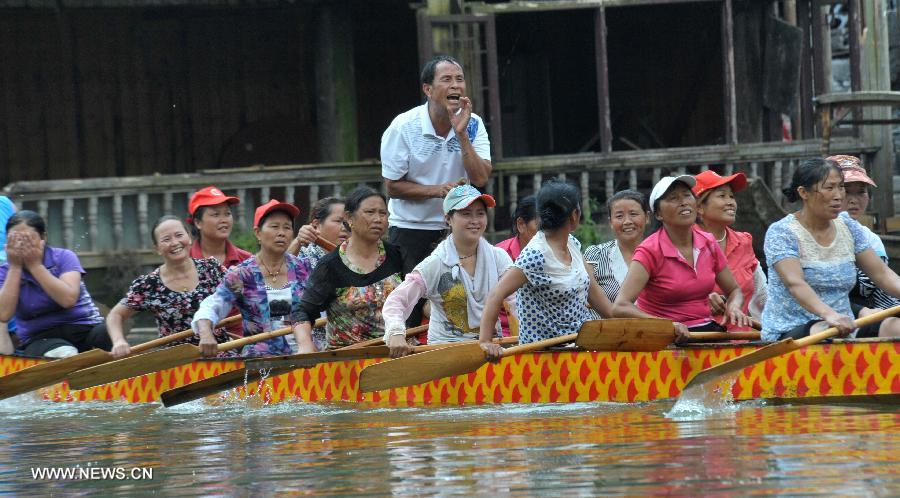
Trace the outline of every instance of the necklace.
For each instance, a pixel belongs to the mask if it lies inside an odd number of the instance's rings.
[[[269,266],[269,265],[264,262],[262,258],[257,258],[260,263],[262,264],[268,275],[273,281],[277,279],[281,272],[282,266],[280,263],[278,266],[277,271],[273,272]]]
[[[716,239],[718,243],[721,243],[725,241],[727,237],[727,230],[726,230],[721,239]]]
[[[465,256],[459,256],[458,258],[460,261],[466,259],[473,257],[477,253],[475,253]]]
[[[181,280],[185,282],[181,286],[183,294],[189,292],[192,288],[188,285],[192,279],[191,273],[183,273],[182,275],[172,276],[172,278],[168,278],[170,285],[174,281]],[[162,271],[160,271],[160,277],[162,277]],[[168,268],[166,269],[171,272],[172,270]]]

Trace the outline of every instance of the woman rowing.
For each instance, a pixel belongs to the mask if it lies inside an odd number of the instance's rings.
[[[536,211],[536,199],[534,195],[529,195],[520,200],[516,207],[513,217],[512,230],[512,237],[504,240],[496,244],[496,246],[506,251],[512,261],[516,260],[520,254],[522,249],[527,246],[533,236],[537,233],[538,227],[538,221]],[[500,320],[503,336],[509,336],[511,333],[509,327],[508,312],[504,309],[500,313]]]
[[[233,219],[232,206],[237,204],[241,201],[236,197],[226,195],[218,188],[211,186],[201,189],[193,194],[188,205],[189,216],[188,220],[194,227],[195,238],[190,249],[190,257],[199,259],[214,258],[226,269],[233,267],[251,256],[251,253],[237,247],[228,240],[233,228]]]
[[[615,193],[607,202],[609,217],[609,223],[615,238],[608,242],[588,247],[584,253],[584,258],[593,268],[593,275],[609,300],[614,302],[624,281],[635,250],[644,238],[644,231],[649,219],[649,211],[644,194],[630,189]]]
[[[588,304],[603,316],[610,317],[613,307],[592,276],[581,254],[579,241],[571,234],[579,226],[581,215],[581,193],[574,185],[553,179],[543,185],[537,195],[537,209],[540,220],[540,229],[489,295],[482,314],[479,341],[489,359],[498,360],[502,354],[502,347],[492,342],[501,303],[516,291],[516,305],[519,322],[519,342],[523,344],[577,332],[584,322],[591,319]]]
[[[788,202],[802,201],[801,209],[772,224],[767,230],[764,247],[769,271],[769,297],[763,316],[762,340],[773,341],[789,338],[799,338],[818,332],[827,327],[836,327],[842,337],[855,332],[849,294],[856,282],[857,269],[861,269],[880,288],[895,297],[900,296],[900,278],[870,249],[871,242],[859,223],[844,212],[845,187],[842,172],[835,162],[817,158],[803,161],[794,173],[790,186],[783,190]],[[889,318],[884,321],[859,328],[854,337],[900,337],[900,318]]]
[[[730,226],[735,222],[738,207],[735,193],[745,188],[747,184],[746,176],[741,172],[728,176],[722,177],[710,169],[695,176],[696,183],[692,190],[698,201],[698,224],[715,238],[719,246],[725,254],[729,270],[740,287],[744,296],[743,313],[759,319],[765,306],[767,285],[764,273],[754,252],[751,233],[734,231]],[[726,299],[721,287],[717,285],[709,296],[709,303],[717,321],[721,323]],[[736,325],[729,324],[725,327],[729,330],[737,330]]]
[[[288,250],[292,254],[305,256],[315,268],[327,252],[315,242],[319,238],[340,245],[350,236],[344,219],[345,213],[345,205],[342,199],[335,197],[328,197],[317,200],[312,206],[309,224],[301,227]],[[317,350],[325,350],[327,346],[326,335],[326,326],[312,328],[312,334],[313,342]],[[323,311],[322,316],[327,316]]]
[[[289,326],[293,328],[294,336],[300,352],[314,351],[314,347],[308,334],[301,334],[299,327],[300,296],[306,287],[312,266],[304,256],[296,257],[286,252],[293,235],[293,221],[299,214],[299,209],[291,204],[271,200],[255,210],[253,229],[260,246],[259,252],[227,271],[214,293],[202,301],[190,325],[200,336],[199,344],[204,357],[216,356],[217,344],[213,331],[213,325],[225,317],[233,305],[238,308],[243,318],[243,328],[245,335],[255,335]],[[293,352],[286,338],[282,336],[246,346],[241,354],[247,356],[289,355]]]
[[[0,321],[8,321],[15,316],[22,350],[28,356],[62,358],[95,348],[110,350],[111,344],[101,317],[82,280],[84,270],[74,252],[64,248],[50,247],[46,242],[46,225],[44,219],[34,211],[22,210],[11,216],[6,223],[7,240],[6,249],[8,261],[0,265]]]
[[[140,311],[148,311],[155,316],[159,338],[190,329],[191,319],[203,299],[212,294],[222,279],[224,272],[218,261],[212,258],[200,259],[190,257],[189,252],[192,242],[189,227],[176,216],[167,215],[160,218],[151,230],[151,237],[155,250],[164,260],[163,264],[148,274],[139,277],[133,281],[125,297],[114,306],[106,318],[107,329],[112,343],[113,357],[120,358],[130,354],[130,347],[125,337],[123,324]],[[214,336],[218,343],[226,342],[230,339],[224,329],[215,329]],[[229,357],[235,354],[230,351],[223,351],[217,357]],[[184,342],[198,344],[200,338],[196,336]]]
[[[299,333],[309,339],[312,321],[325,311],[328,318],[326,329],[327,348],[336,349],[371,339],[381,339],[384,334],[384,322],[382,316],[382,308],[387,297],[401,283],[402,257],[399,247],[384,243],[381,239],[387,227],[387,205],[384,195],[369,187],[359,187],[346,198],[345,207],[350,235],[339,247],[322,258],[312,275],[309,284],[303,294],[298,314]]]
[[[852,219],[858,221],[865,214],[870,198],[869,187],[877,188],[876,184],[867,174],[857,157],[846,155],[830,156],[826,159],[836,162],[841,169],[843,176],[845,188],[844,209]],[[856,315],[863,308],[873,308],[886,309],[900,304],[900,300],[889,295],[875,285],[865,273],[857,269],[857,282],[850,294],[850,299]],[[870,246],[877,256],[887,264],[889,260],[885,247],[880,237],[864,225],[860,225],[870,242]]]
[[[742,312],[743,295],[727,266],[727,260],[716,240],[696,226],[697,204],[691,189],[696,183],[693,175],[663,177],[652,189],[649,201],[653,213],[660,227],[636,248],[625,280],[614,304],[615,316],[625,318],[665,318],[673,321],[677,340],[687,339],[689,331],[724,331],[727,324],[745,327],[750,325],[750,318]],[[717,323],[712,316],[708,301],[709,295],[717,284],[727,294],[724,324]]]
[[[428,344],[455,342],[478,339],[484,304],[490,291],[497,286],[500,277],[512,264],[512,260],[504,250],[490,245],[483,237],[487,224],[487,209],[495,206],[495,200],[468,184],[451,188],[443,202],[443,209],[452,233],[438,245],[434,252],[417,265],[401,285],[390,294],[383,308],[385,327],[384,341],[390,348],[392,357],[401,357],[411,352],[405,337],[405,321],[420,298],[427,298],[431,305],[428,338]],[[499,337],[500,329],[495,322],[495,332]]]

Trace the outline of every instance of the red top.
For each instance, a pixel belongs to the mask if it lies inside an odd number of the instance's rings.
[[[647,237],[635,250],[633,261],[639,262],[650,275],[648,282],[639,295],[635,304],[641,310],[651,315],[683,323],[689,327],[702,324],[713,320],[708,303],[708,297],[715,287],[716,275],[728,265],[725,255],[714,238],[695,225],[692,226],[695,265],[685,260],[673,243],[664,228]]]
[[[233,245],[230,241],[226,240],[225,245],[225,261],[219,263],[226,269],[230,268],[242,262],[251,256],[251,253]],[[206,258],[205,257],[202,252],[199,240],[195,240],[190,249],[190,257],[200,259]]]
[[[752,246],[752,235],[746,232],[738,232],[730,228],[726,227],[727,236],[726,241],[725,253],[727,260],[727,265],[743,293],[744,299],[742,311],[749,316],[749,306],[754,293],[754,273],[759,264]],[[749,330],[745,327],[737,327],[729,324],[728,330]],[[716,285],[714,291],[722,295],[726,294]],[[721,320],[721,315],[716,317],[717,321]]]
[[[502,241],[496,244],[496,246],[504,250],[511,258],[514,262],[517,259],[522,249],[517,235],[510,238]]]
[[[511,258],[515,262],[521,252],[522,248],[517,235],[497,243],[496,246],[504,250]],[[506,337],[510,336],[508,315],[504,309],[500,310],[499,318],[502,330],[502,335]]]
[[[239,264],[253,254],[236,246],[226,239],[225,244],[225,261],[219,263],[226,269],[230,268]],[[190,256],[193,258],[204,259],[199,240],[195,240],[190,249]],[[244,336],[243,332],[242,321],[236,323],[225,328],[230,333],[239,336]],[[233,308],[229,314],[230,317],[240,313],[237,308]]]

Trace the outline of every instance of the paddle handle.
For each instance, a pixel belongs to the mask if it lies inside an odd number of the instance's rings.
[[[240,348],[247,345],[271,339],[285,335],[293,331],[293,327],[285,327],[272,331],[253,335],[219,344],[217,348],[219,352]],[[316,327],[320,327],[326,324],[326,318],[320,318],[311,326]]]
[[[479,342],[476,340],[467,340],[463,341],[431,344],[416,346],[412,348],[414,353],[416,353],[460,345],[461,344],[473,344]],[[518,335],[510,336],[498,338],[493,338],[492,343],[503,345],[518,344]]]
[[[760,340],[760,331],[738,331],[736,332],[689,332],[689,340],[696,341],[723,340]]]
[[[326,251],[330,252],[336,248],[336,244],[321,237],[317,237],[315,241],[316,244]]]
[[[354,349],[364,347],[379,345],[383,344],[383,340],[381,338],[377,338],[364,341],[340,348],[341,349]],[[406,337],[409,337],[427,331],[428,327],[428,324],[424,324],[419,326],[408,329],[405,332]]]
[[[189,329],[184,331],[155,339],[147,342],[136,345],[130,348],[131,354],[138,354],[151,349],[177,341],[190,338],[194,335],[193,330]],[[235,316],[228,317],[220,321],[215,328],[218,328],[230,325],[241,319],[241,315],[233,315]]]
[[[855,320],[854,324],[856,328],[862,327],[870,324],[875,323],[900,313],[900,305],[898,305]],[[820,342],[839,334],[836,327],[830,327],[821,332],[814,334],[808,336],[800,339],[794,340],[794,344],[798,347],[803,347]]]
[[[752,328],[757,331],[761,331],[762,327],[761,322],[754,318],[751,318],[751,328]]]
[[[503,351],[503,356],[526,353],[561,344],[573,341],[577,339],[578,333],[569,334],[558,337],[512,347]]]

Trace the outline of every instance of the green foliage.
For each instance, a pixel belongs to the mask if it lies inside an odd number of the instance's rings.
[[[595,213],[602,217],[602,210],[599,203],[594,199],[589,199],[588,211],[583,214],[581,224],[574,233],[575,237],[579,240],[582,245],[582,250],[589,246],[610,240],[614,237],[608,223],[599,223],[593,219]]]
[[[231,233],[230,240],[235,246],[255,254],[259,248],[256,236],[252,231],[239,231]]]

